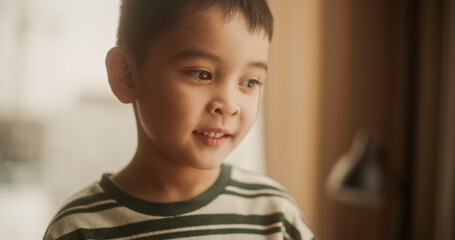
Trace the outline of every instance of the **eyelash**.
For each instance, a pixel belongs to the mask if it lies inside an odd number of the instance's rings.
[[[192,69],[190,70],[186,70],[185,73],[186,74],[191,77],[202,81],[207,81],[212,79],[212,75],[209,71],[196,69]],[[201,75],[204,74],[204,76]]]
[[[252,90],[256,88],[256,87],[260,87],[262,86],[262,82],[256,79],[249,79],[241,82],[241,86],[243,86],[247,88]],[[254,85],[250,86],[251,82]]]
[[[212,80],[212,73],[206,70],[196,69],[185,70],[185,74],[200,81],[207,81]],[[247,88],[248,89],[253,90],[257,88],[255,87],[261,87],[263,83],[260,81],[256,79],[249,79],[241,82],[240,85]]]

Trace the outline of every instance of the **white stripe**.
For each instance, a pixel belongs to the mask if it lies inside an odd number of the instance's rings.
[[[185,227],[174,229],[140,234],[129,237],[125,239],[132,239],[142,237],[149,237],[164,234],[168,234],[180,232],[184,232],[202,230],[218,230],[234,228],[241,229],[264,230],[270,229],[276,227],[281,227],[283,233],[283,227],[284,229],[283,223],[279,222],[266,226],[257,225],[243,224],[239,224],[211,225],[207,225],[192,227]],[[116,239],[120,239],[122,238],[118,238]]]
[[[82,190],[78,193],[74,195],[66,201],[63,205],[64,206],[74,201],[75,200],[82,198],[93,196],[97,194],[105,192],[101,189],[101,188],[98,183],[95,183],[86,188]]]
[[[49,232],[57,233],[57,236],[61,236],[68,233],[76,230],[80,228],[85,228],[89,229],[98,228],[109,228],[116,227],[128,224],[164,218],[162,217],[155,217],[133,211],[122,206],[121,207],[113,208],[101,212],[91,213],[81,213],[67,216],[54,223],[51,227],[53,230]]]
[[[280,212],[286,213],[290,208],[295,208],[290,202],[280,197],[275,196],[260,198],[254,198],[252,199],[240,197],[233,195],[225,195],[220,196],[214,201],[210,204],[200,209],[193,214],[228,214],[251,215],[267,215],[275,213]]]
[[[212,236],[198,236],[192,237],[176,238],[176,240],[214,240],[212,239],[221,240],[256,240],[273,239],[277,239],[281,240],[283,239],[283,235],[281,232],[277,232],[269,235],[265,237],[265,236],[261,235],[243,234],[228,234]]]
[[[256,173],[251,173],[241,170],[236,169],[238,168],[233,168],[231,174],[231,178],[239,182],[253,184],[258,184],[269,185],[276,188],[284,190],[284,187],[272,179],[264,175]]]
[[[93,207],[94,207],[108,203],[116,203],[116,201],[112,199],[108,199],[106,200],[100,201],[85,205],[80,205],[69,208],[58,214],[55,218],[59,218],[62,215],[70,211],[83,209],[87,209]]]

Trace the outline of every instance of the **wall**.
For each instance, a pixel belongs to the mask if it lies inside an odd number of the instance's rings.
[[[293,0],[285,1],[273,0],[271,4],[276,24],[270,59],[270,72],[266,84],[265,114],[266,122],[266,147],[267,169],[268,174],[284,185],[294,197],[300,206],[311,227],[315,227],[317,215],[316,188],[318,152],[319,142],[320,89],[321,83],[321,50],[322,36],[321,1],[313,0]]]

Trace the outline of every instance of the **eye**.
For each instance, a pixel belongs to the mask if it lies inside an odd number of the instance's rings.
[[[196,79],[201,80],[210,80],[212,79],[212,75],[209,71],[203,70],[186,70],[185,73],[189,76]]]
[[[247,79],[249,80],[242,81],[240,84],[240,85],[249,89],[255,89],[256,87],[260,87],[262,86],[262,82],[258,81],[260,80],[254,79]]]

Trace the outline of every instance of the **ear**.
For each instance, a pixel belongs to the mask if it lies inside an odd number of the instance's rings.
[[[136,74],[136,64],[135,62],[128,52],[121,47],[114,47],[108,51],[105,62],[106,66],[109,83],[111,88],[113,92],[119,100],[123,103],[133,103],[136,99],[136,88],[135,90],[136,83],[134,78]]]

